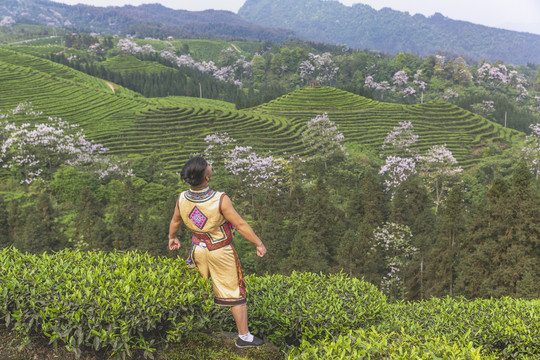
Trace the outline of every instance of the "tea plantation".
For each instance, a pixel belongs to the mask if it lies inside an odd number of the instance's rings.
[[[32,102],[35,109],[49,116],[57,116],[82,126],[88,137],[102,143],[115,154],[123,156],[146,156],[156,151],[170,169],[176,169],[194,153],[200,152],[205,149],[204,139],[206,135],[218,132],[226,132],[241,144],[252,146],[256,151],[265,152],[307,154],[300,138],[307,121],[325,111],[344,135],[346,143],[360,145],[378,153],[387,133],[401,121],[411,121],[420,140],[414,145],[420,150],[425,150],[434,145],[446,144],[462,167],[466,168],[479,162],[483,157],[497,155],[514,144],[522,137],[521,133],[501,126],[446,102],[433,102],[415,105],[402,105],[378,102],[330,87],[301,88],[256,108],[237,111],[230,104],[202,99],[177,97],[150,99],[116,85],[114,93],[106,82],[44,59],[0,47],[0,111],[7,111],[26,101]],[[142,64],[128,57],[110,59],[110,66],[128,69],[151,66],[156,72],[164,69],[157,65]]]
[[[506,298],[470,301],[462,298],[433,299],[421,302],[391,304],[372,284],[341,274],[327,275],[308,273],[293,273],[289,276],[277,275],[247,278],[250,325],[252,331],[281,349],[283,358],[296,359],[347,359],[351,358],[384,359],[536,359],[540,356],[540,302]],[[8,247],[0,251],[0,316],[8,328],[22,336],[47,338],[52,346],[64,347],[78,355],[89,350],[125,358],[136,351],[149,358],[166,343],[173,344],[194,333],[207,329],[234,331],[234,325],[229,312],[212,304],[211,285],[178,259],[154,257],[138,252],[116,253],[64,251],[53,254],[32,255]]]

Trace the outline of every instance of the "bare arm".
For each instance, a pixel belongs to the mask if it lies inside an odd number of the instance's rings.
[[[177,250],[179,249],[181,245],[177,237],[177,234],[183,221],[179,210],[178,201],[176,204],[174,213],[170,223],[169,232],[169,249],[172,250]]]
[[[266,249],[264,245],[260,239],[254,232],[248,223],[238,214],[234,208],[230,199],[227,195],[224,195],[222,199],[221,208],[222,213],[227,220],[237,229],[239,233],[243,236],[249,241],[257,246],[257,256],[262,257],[267,253]]]

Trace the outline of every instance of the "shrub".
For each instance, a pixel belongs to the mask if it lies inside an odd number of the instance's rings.
[[[251,276],[247,277],[246,281],[248,293],[250,330],[266,338],[275,345],[282,347],[299,344],[301,340],[315,340],[343,333],[349,330],[372,325],[379,321],[387,306],[385,297],[372,285],[359,279],[347,277],[344,273],[329,275],[293,272],[290,276],[276,275],[259,277]]]
[[[540,357],[540,302],[508,298],[467,300],[463,298],[434,298],[428,301],[397,304],[389,311],[387,320],[380,324],[379,330],[387,332],[396,331],[400,329],[407,329],[407,333],[416,336],[427,334],[432,337],[437,336],[445,336],[448,340],[458,343],[466,340],[487,353],[505,359],[534,359]]]
[[[59,342],[78,356],[82,347],[91,347],[96,350],[104,349],[118,355],[131,355],[131,349],[144,349],[146,356],[152,356],[154,342],[162,340],[175,341],[187,331],[205,329],[211,321],[215,308],[212,301],[210,285],[194,270],[189,270],[184,262],[168,258],[156,258],[138,252],[118,253],[63,251],[53,254],[32,255],[22,253],[12,248],[0,250],[0,283],[1,287],[0,308],[0,317],[4,319],[7,326],[24,335],[44,333],[56,347]]]
[[[423,359],[465,359],[476,360],[495,359],[495,357],[482,354],[479,348],[475,348],[470,342],[452,343],[444,337],[413,335],[401,332],[380,333],[374,328],[351,331],[332,340],[325,340],[312,344],[306,341],[289,353],[289,359],[323,360],[344,359],[392,359],[396,360]]]

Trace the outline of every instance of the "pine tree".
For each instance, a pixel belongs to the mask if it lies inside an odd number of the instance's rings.
[[[9,231],[9,227],[8,218],[9,216],[5,206],[4,197],[0,195],[0,248],[9,247],[12,243]]]
[[[107,242],[108,236],[109,235],[104,221],[102,212],[103,206],[99,204],[91,190],[86,188],[81,191],[79,201],[78,199],[76,210],[77,215],[75,219],[75,231],[74,238],[75,243],[90,249],[106,250],[112,250],[111,244]]]
[[[373,241],[372,237],[373,231],[373,227],[365,220],[357,226],[355,231],[350,228],[344,233],[343,237],[339,243],[337,250],[337,254],[338,270],[342,270],[351,276],[361,278],[362,276],[365,280],[377,285],[379,284],[381,279],[378,267],[382,262],[378,255],[374,256],[369,252],[373,246]]]
[[[333,264],[335,257],[336,248],[342,236],[343,230],[340,226],[344,217],[342,213],[332,205],[330,201],[327,188],[322,179],[318,179],[315,187],[308,192],[305,205],[300,222],[298,226],[298,231],[292,242],[289,257],[290,270],[309,271],[329,271]]]
[[[429,268],[426,269],[429,275],[427,283],[429,284],[428,294],[431,296],[454,296],[455,268],[461,242],[465,240],[466,207],[463,198],[463,192],[460,186],[454,186],[451,190],[445,203],[441,209],[440,219],[437,240],[430,254]]]

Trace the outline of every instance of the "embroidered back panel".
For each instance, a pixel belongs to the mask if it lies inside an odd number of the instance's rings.
[[[191,190],[181,193],[178,200],[180,214],[185,224],[192,232],[192,238],[194,243],[204,242],[209,250],[213,250],[229,244],[232,240],[232,226],[221,213],[220,204],[224,193],[215,191],[207,188],[195,191]]]

